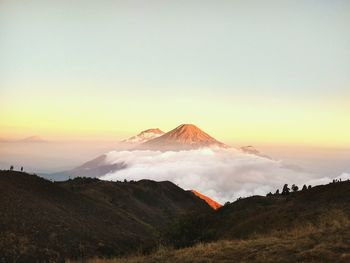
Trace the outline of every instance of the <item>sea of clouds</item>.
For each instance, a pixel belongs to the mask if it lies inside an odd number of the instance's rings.
[[[204,148],[204,149],[181,151],[113,151],[108,153],[105,162],[110,164],[122,162],[126,164],[128,168],[104,175],[101,179],[106,180],[134,180],[149,179],[157,181],[170,181],[185,189],[194,189],[208,196],[221,203],[228,201],[233,201],[240,197],[245,197],[253,195],[264,195],[270,191],[274,193],[277,189],[281,189],[286,182],[288,185],[295,184],[300,187],[304,184],[316,185],[329,183],[333,178],[325,177],[321,178],[315,174],[304,171],[300,169],[293,169],[279,161],[250,154],[247,154],[232,148],[228,149],[216,148]],[[350,179],[350,174],[342,174],[336,178]]]

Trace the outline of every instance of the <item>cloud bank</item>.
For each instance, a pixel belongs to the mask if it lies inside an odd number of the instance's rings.
[[[114,151],[107,153],[106,163],[110,164],[123,162],[127,165],[126,169],[120,170],[106,175],[100,178],[106,180],[134,180],[149,179],[159,181],[170,181],[185,189],[194,189],[208,196],[221,203],[228,201],[233,201],[240,197],[244,197],[254,195],[264,195],[270,191],[274,192],[282,187],[284,183],[301,185],[306,184],[327,183],[332,180],[329,178],[317,178],[317,175],[298,170],[294,170],[284,166],[282,162],[249,154],[246,154],[234,149],[218,149],[206,148],[197,150],[181,151],[176,152],[172,151],[163,152],[157,151]]]

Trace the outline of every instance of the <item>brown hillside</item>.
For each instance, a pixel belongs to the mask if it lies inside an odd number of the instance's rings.
[[[267,197],[257,196],[242,199],[205,215],[196,214],[182,219],[173,227],[174,231],[169,240],[172,246],[162,247],[156,252],[146,256],[145,255],[107,260],[99,259],[88,261],[88,263],[136,263],[167,262],[172,263],[179,262],[198,263],[203,262],[278,263],[293,263],[297,262],[310,263],[345,263],[350,262],[350,182],[342,182],[317,187],[283,196],[279,195]],[[194,246],[175,250],[173,246],[186,246],[194,244]]]
[[[189,192],[185,191],[169,182],[158,182],[146,181],[122,183],[104,182],[97,179],[83,179],[79,178],[61,183],[54,183],[33,175],[18,172],[0,171],[0,262],[63,262],[65,258],[120,255],[133,251],[146,251],[154,246],[161,231],[180,215],[192,210],[211,210],[207,204]]]

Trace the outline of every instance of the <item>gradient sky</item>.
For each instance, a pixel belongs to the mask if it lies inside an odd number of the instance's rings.
[[[182,123],[194,123],[217,138],[228,143],[251,144],[257,143],[305,145],[339,147],[350,147],[350,1],[233,1],[188,0],[184,1],[63,1],[36,1],[0,0],[0,137],[23,137],[35,134],[51,139],[74,138],[110,139],[127,137],[147,128],[158,127],[166,131]]]

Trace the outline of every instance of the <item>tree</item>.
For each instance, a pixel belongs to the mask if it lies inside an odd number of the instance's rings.
[[[13,171],[14,167],[12,164],[10,167],[10,171]]]
[[[308,190],[312,188],[312,186],[310,184],[308,187]]]
[[[279,189],[277,189],[275,193],[275,195],[279,195],[280,193],[279,194]]]
[[[293,191],[293,192],[297,192],[299,188],[298,189],[298,185],[297,187],[294,183],[291,188]]]
[[[266,196],[269,197],[273,195],[270,191]]]
[[[286,184],[283,186],[282,195],[288,195],[290,192],[290,187],[289,189],[288,184]]]
[[[21,168],[21,172],[23,172],[23,165]]]
[[[303,191],[307,190],[307,186],[304,184],[302,188],[302,192]]]

